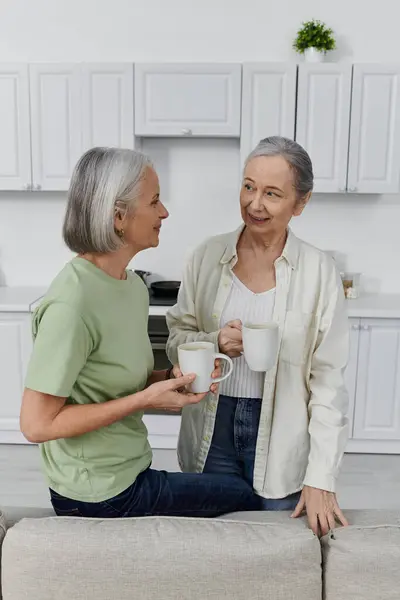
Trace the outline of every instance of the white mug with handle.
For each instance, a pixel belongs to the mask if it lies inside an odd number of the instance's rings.
[[[197,375],[195,380],[190,386],[190,391],[197,394],[208,392],[212,384],[219,383],[229,377],[233,370],[233,363],[230,357],[223,354],[215,352],[214,344],[207,342],[192,342],[183,344],[178,347],[178,358],[180,370],[184,375],[192,373]],[[224,375],[218,378],[213,379],[212,374],[215,368],[215,359],[219,359],[227,361],[229,365],[229,371]]]
[[[244,354],[247,364],[252,371],[259,372],[265,372],[272,368],[275,364],[277,357],[279,341],[279,328],[277,322],[269,322],[260,324],[252,323],[245,323],[242,329]]]

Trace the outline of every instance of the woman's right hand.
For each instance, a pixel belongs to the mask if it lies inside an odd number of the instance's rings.
[[[198,394],[194,394],[186,391],[185,387],[193,382],[197,376],[193,374],[189,374],[175,379],[170,379],[152,384],[145,391],[147,395],[147,408],[162,410],[178,411],[183,407],[190,404],[196,404],[206,397],[208,393]]]
[[[243,351],[242,332],[242,322],[239,320],[229,321],[219,332],[218,342],[219,348],[222,353],[225,354],[231,358],[236,358],[240,356]]]

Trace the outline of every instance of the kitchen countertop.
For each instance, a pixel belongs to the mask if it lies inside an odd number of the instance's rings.
[[[400,319],[400,294],[365,294],[359,298],[346,301],[349,317],[354,318],[385,318]],[[46,293],[46,288],[42,287],[8,287],[0,286],[0,312],[29,312],[36,307],[38,300]],[[150,316],[165,316],[169,306],[152,306],[151,304],[149,311]]]
[[[0,286],[0,312],[30,312],[35,301],[45,293],[45,288],[41,287],[14,287]]]
[[[359,298],[346,300],[346,304],[349,317],[354,318],[400,318],[400,294],[364,294]],[[150,306],[150,316],[161,315],[165,315],[169,307],[163,306]]]
[[[346,301],[348,309],[348,313],[349,317],[358,318],[391,318],[393,319],[400,318],[400,295],[394,294],[366,294],[361,296],[357,299],[350,299]]]

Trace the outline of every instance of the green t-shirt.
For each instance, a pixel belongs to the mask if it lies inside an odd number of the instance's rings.
[[[85,259],[77,257],[68,263],[53,282],[47,294],[33,315],[33,327],[34,345],[25,384],[27,388],[51,395],[67,398],[67,404],[102,403],[134,393],[143,389],[154,367],[154,360],[147,330],[149,300],[146,287],[138,276],[128,272],[127,280],[116,280]],[[141,412],[137,412],[111,425],[77,437],[46,442],[40,445],[45,472],[50,487],[58,493],[72,499],[89,502],[99,502],[114,497],[131,485],[139,474],[151,464],[152,454]]]

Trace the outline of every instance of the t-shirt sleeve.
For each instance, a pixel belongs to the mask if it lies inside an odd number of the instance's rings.
[[[62,303],[53,303],[46,307],[43,313],[35,317],[34,326],[35,339],[25,382],[25,387],[37,391],[51,395],[62,397],[69,397],[80,372],[84,366],[92,349],[92,341],[88,330],[80,314],[69,306]]]

